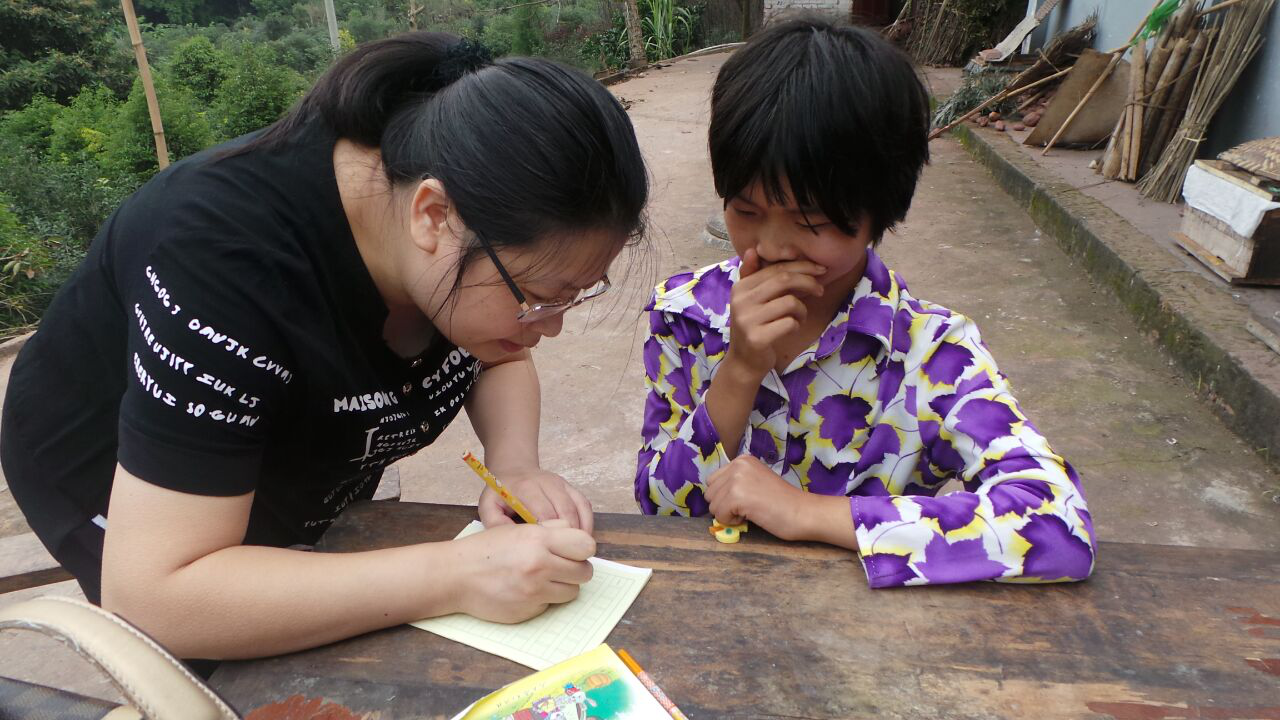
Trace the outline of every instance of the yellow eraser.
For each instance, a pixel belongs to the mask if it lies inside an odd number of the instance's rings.
[[[737,543],[741,538],[741,533],[748,532],[748,525],[745,523],[726,526],[714,520],[709,531],[716,539],[719,542],[727,544]]]

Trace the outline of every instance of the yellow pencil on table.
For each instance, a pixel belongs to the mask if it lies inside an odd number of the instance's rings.
[[[526,523],[537,524],[538,520],[524,505],[521,501],[512,494],[487,468],[484,464],[471,453],[467,452],[462,458],[474,472],[492,489],[499,495],[501,499],[519,515]]]
[[[674,720],[689,720],[652,679],[625,650],[619,648],[615,652],[623,662],[636,676],[644,686]]]

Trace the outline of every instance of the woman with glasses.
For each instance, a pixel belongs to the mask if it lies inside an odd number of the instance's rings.
[[[280,654],[411,620],[456,612],[513,623],[573,597],[590,575],[592,511],[584,496],[538,462],[539,387],[529,348],[559,333],[564,312],[607,291],[609,264],[641,235],[648,180],[630,122],[615,98],[587,76],[541,59],[488,60],[477,47],[439,33],[412,33],[361,46],[338,61],[290,113],[268,129],[183,160],[150,180],[108,220],[15,362],[4,408],[0,453],[7,481],[34,531],[94,601],[127,617],[182,657],[219,659]],[[545,523],[516,525],[490,490],[481,495],[478,512],[490,530],[461,540],[352,554],[314,554],[291,547],[312,544],[349,503],[371,497],[385,466],[432,443],[464,406],[485,450],[486,464]]]

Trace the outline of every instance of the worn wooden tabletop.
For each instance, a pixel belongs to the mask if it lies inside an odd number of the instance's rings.
[[[654,569],[653,577],[607,642],[629,650],[691,718],[1115,718],[1119,720],[1157,720],[1161,718],[1280,719],[1280,557],[1263,552],[1102,542],[1095,576],[1086,583],[1032,586],[997,584],[871,590],[853,553],[824,546],[782,543],[755,529],[738,545],[721,545],[708,536],[706,520],[602,514],[596,516],[598,556]],[[376,710],[380,719],[450,716],[477,698],[532,671],[527,668],[404,625],[302,653],[264,660],[223,664],[211,682],[233,705],[256,720],[284,717],[284,707],[321,699],[359,714]],[[326,533],[320,551],[351,551],[449,539],[474,517],[474,508],[385,502],[356,505]]]

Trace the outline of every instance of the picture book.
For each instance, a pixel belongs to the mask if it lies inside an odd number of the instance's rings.
[[[614,651],[605,643],[594,649],[515,682],[485,697],[455,716],[452,720],[671,720],[671,716],[645,688]]]

